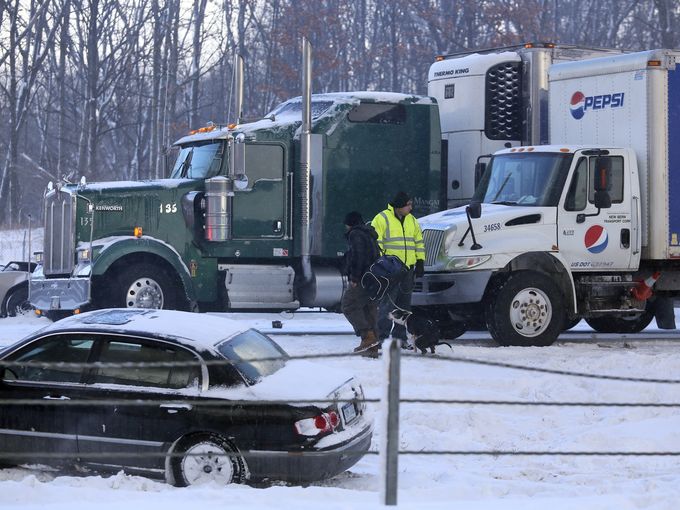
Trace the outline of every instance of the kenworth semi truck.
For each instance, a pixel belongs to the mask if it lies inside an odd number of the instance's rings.
[[[469,205],[441,212],[421,219],[427,251],[426,273],[413,297],[413,304],[439,316],[441,321],[463,321],[482,316],[495,341],[503,345],[550,345],[569,322],[582,317],[598,332],[633,333],[644,329],[652,319],[656,295],[666,301],[680,294],[680,74],[680,51],[656,50],[553,65],[550,70],[550,135],[553,145],[512,147],[494,153]]]
[[[346,282],[341,273],[341,257],[346,248],[343,219],[347,211],[358,210],[368,219],[383,209],[396,190],[407,189],[414,199],[417,216],[441,210],[441,136],[437,104],[431,98],[393,93],[365,92],[310,95],[309,52],[306,48],[304,96],[284,102],[262,120],[225,127],[204,128],[175,142],[180,152],[168,178],[158,181],[85,183],[53,186],[45,194],[45,237],[41,263],[30,281],[30,301],[35,308],[53,317],[91,307],[137,307],[200,310],[294,310],[301,306],[337,309]]]
[[[581,60],[621,52],[617,50],[579,47],[549,43],[528,43],[522,45],[461,52],[438,56],[430,68],[428,78],[428,95],[435,98],[439,104],[443,143],[443,159],[445,166],[448,207],[455,207],[469,203],[480,176],[474,169],[479,157],[510,146],[545,144],[549,142],[548,69],[552,63]]]

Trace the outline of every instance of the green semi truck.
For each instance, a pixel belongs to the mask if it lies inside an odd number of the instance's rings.
[[[200,310],[292,310],[302,307],[338,308],[344,288],[341,257],[345,249],[343,217],[350,210],[359,210],[369,219],[383,208],[396,190],[407,190],[414,198],[414,213],[419,216],[442,210],[446,202],[442,187],[440,122],[437,105],[431,98],[393,93],[366,92],[311,95],[307,85],[302,97],[286,101],[261,120],[226,127],[214,126],[201,129],[177,141],[178,156],[167,178],[155,181],[87,183],[48,186],[44,199],[45,236],[39,266],[30,280],[30,302],[38,311],[53,317],[90,308],[115,307],[137,307]]]

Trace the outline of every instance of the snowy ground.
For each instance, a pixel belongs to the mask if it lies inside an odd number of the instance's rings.
[[[452,361],[450,357],[465,358],[584,373],[662,379],[680,379],[680,333],[659,332],[653,322],[642,336],[596,336],[583,324],[548,348],[496,348],[485,333],[468,333],[455,342],[453,351],[441,347],[439,359],[421,355],[402,358],[402,398],[494,400],[519,400],[529,402],[639,402],[680,404],[680,385],[617,381],[559,375]],[[528,456],[511,455],[437,456],[402,455],[399,460],[399,508],[521,509],[637,509],[675,509],[680,498],[680,457]],[[609,451],[680,452],[680,408],[575,407],[427,404],[403,404],[401,408],[400,443],[401,450]],[[125,475],[77,477],[41,469],[20,468],[0,470],[0,508],[34,509],[149,508],[179,509],[212,507],[362,509],[380,506],[380,457],[369,454],[348,472],[309,488],[278,486],[263,489],[239,486],[178,489],[142,477]],[[291,354],[349,352],[357,342],[341,315],[322,313],[287,314],[224,314],[276,334],[275,339]],[[353,370],[362,379],[369,398],[382,396],[383,361],[352,358],[335,358],[318,362]],[[46,319],[23,318],[0,319],[0,345],[8,345],[46,324]],[[384,437],[378,427],[372,449],[379,449]],[[281,320],[283,329],[271,329],[271,320]]]

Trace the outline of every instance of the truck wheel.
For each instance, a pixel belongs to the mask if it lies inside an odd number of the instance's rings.
[[[199,434],[185,439],[178,444],[176,452],[177,456],[173,457],[171,462],[172,476],[176,486],[184,487],[214,482],[223,485],[242,482],[245,471],[245,465],[242,457],[236,454],[236,448],[227,440],[216,434]]]
[[[586,321],[591,328],[600,333],[617,333],[621,334],[628,333],[638,333],[645,329],[650,323],[654,317],[654,313],[649,305],[646,311],[633,314],[618,316],[594,317],[586,318]]]
[[[33,309],[28,300],[28,286],[22,285],[11,291],[6,300],[6,315],[12,317],[26,314]]]
[[[177,302],[176,293],[172,285],[172,280],[163,269],[147,263],[143,263],[130,266],[122,271],[119,276],[118,285],[114,306],[126,308],[167,309],[176,309]]]
[[[564,322],[564,301],[560,289],[550,277],[542,273],[531,271],[518,271],[511,274],[491,289],[485,303],[486,318],[489,331],[496,342],[504,346],[544,346],[551,345],[562,331]]]

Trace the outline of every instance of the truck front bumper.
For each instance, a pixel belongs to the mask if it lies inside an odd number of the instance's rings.
[[[427,273],[420,279],[416,280],[412,296],[411,305],[416,306],[449,305],[455,304],[476,303],[481,302],[489,280],[494,271],[488,270],[481,271],[466,271],[451,273]]]
[[[73,278],[65,278],[47,279],[43,277],[31,278],[29,285],[29,299],[32,306],[41,311],[60,310],[75,310],[90,302],[90,278],[85,277]]]

